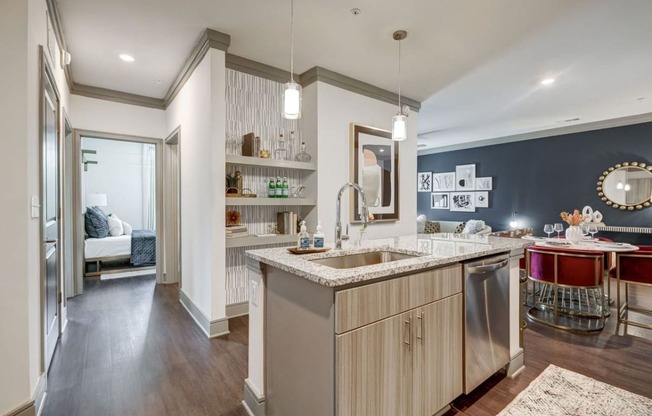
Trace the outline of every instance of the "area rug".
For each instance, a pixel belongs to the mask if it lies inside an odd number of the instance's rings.
[[[652,415],[652,400],[647,398],[553,365],[549,365],[543,372],[504,409],[497,416],[637,416]]]

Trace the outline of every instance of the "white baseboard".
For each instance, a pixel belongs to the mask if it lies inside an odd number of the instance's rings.
[[[226,316],[229,318],[237,317],[241,316],[248,315],[249,311],[249,301],[244,301],[246,302],[241,302],[232,304],[226,306]]]
[[[179,290],[179,301],[184,307],[203,332],[210,338],[222,336],[229,333],[228,318],[223,318],[211,321],[210,321],[182,290]]]
[[[266,412],[265,398],[264,395],[259,395],[253,387],[249,384],[249,379],[245,379],[244,390],[244,398],[242,403],[246,411],[252,416],[265,416]]]

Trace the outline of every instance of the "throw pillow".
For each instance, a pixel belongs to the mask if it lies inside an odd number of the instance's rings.
[[[131,225],[123,221],[122,223],[124,231],[124,235],[132,235],[133,230]]]
[[[124,234],[124,232],[123,221],[116,216],[115,214],[111,214],[108,218],[107,220],[109,228],[109,234],[112,236],[119,236]]]
[[[107,216],[100,208],[96,207],[87,208],[86,217],[90,223],[91,226],[87,229],[87,233],[94,238],[106,238],[109,234],[109,227],[107,221]]]
[[[440,223],[435,221],[426,221],[424,229],[426,234],[439,233],[440,233]]]
[[[462,234],[475,234],[481,231],[485,228],[485,224],[484,221],[480,220],[469,220],[466,224],[462,232]]]
[[[463,231],[466,224],[466,222],[462,222],[455,228],[453,232],[457,234],[459,234]]]

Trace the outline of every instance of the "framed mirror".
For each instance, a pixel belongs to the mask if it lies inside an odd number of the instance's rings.
[[[605,203],[617,209],[624,210],[632,210],[645,208],[650,206],[652,202],[652,166],[649,166],[644,163],[633,162],[631,163],[625,162],[611,167],[600,176],[597,185],[598,194]]]
[[[398,189],[399,179],[398,172],[399,164],[398,142],[391,140],[391,132],[361,125],[351,124],[351,147],[350,151],[351,181],[360,185],[364,189],[366,198],[369,205],[369,212],[374,215],[374,221],[395,221],[399,219],[399,206]],[[350,207],[350,222],[355,223],[360,222],[360,210],[362,199],[356,192],[356,198],[351,198]]]

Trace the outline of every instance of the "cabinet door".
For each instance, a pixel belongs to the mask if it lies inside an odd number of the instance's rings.
[[[414,376],[413,383],[414,393],[413,400],[414,416],[430,416],[436,413],[462,393],[463,388],[462,359],[463,354],[462,335],[462,310],[463,304],[462,295],[458,294],[416,309],[415,314],[414,329],[415,335],[414,348]]]
[[[412,350],[414,346],[413,330],[414,316],[413,312],[407,312],[337,336],[336,343],[336,402],[337,416],[386,416],[411,415],[412,395],[411,387],[412,375]]]

